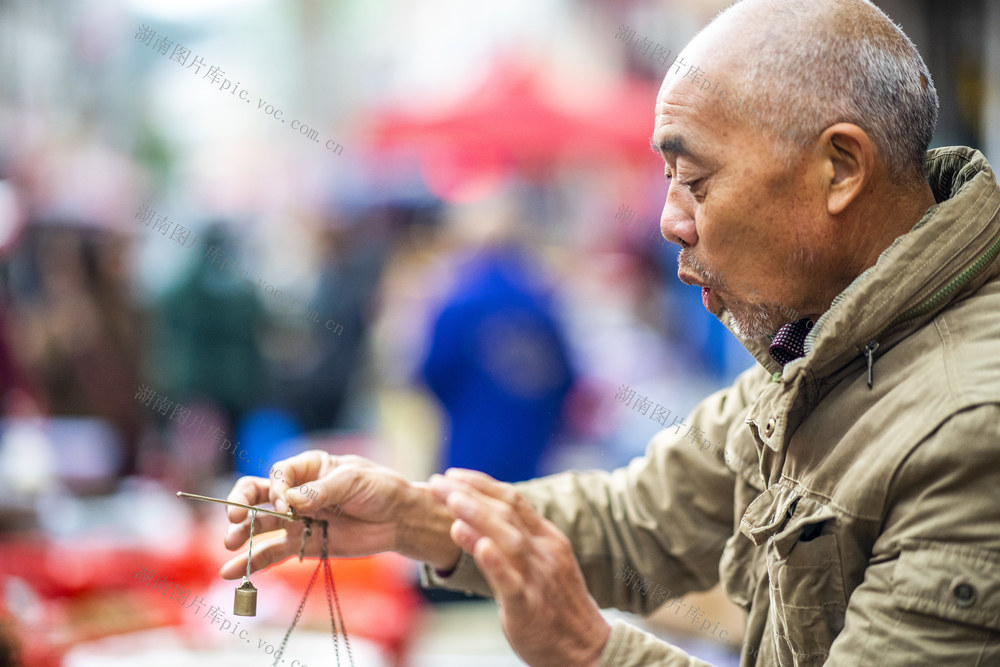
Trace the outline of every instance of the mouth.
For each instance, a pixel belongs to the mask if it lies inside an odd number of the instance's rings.
[[[678,277],[683,284],[694,286],[698,286],[703,288],[707,288],[704,282],[698,280],[691,274],[685,272],[681,270],[682,271],[678,271]]]
[[[708,286],[704,281],[699,279],[693,275],[682,270],[678,270],[678,277],[683,284],[700,287],[703,305],[709,312],[716,313],[722,304],[714,289]]]
[[[708,280],[695,276],[694,274],[688,273],[682,269],[677,272],[677,276],[683,284],[696,287],[700,287],[704,289],[714,289],[708,284]]]

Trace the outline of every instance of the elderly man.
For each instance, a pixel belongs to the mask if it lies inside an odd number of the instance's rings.
[[[679,277],[702,288],[705,305],[741,339],[760,363],[694,409],[684,430],[671,428],[654,437],[646,456],[615,472],[566,473],[509,487],[474,472],[454,471],[420,485],[365,460],[308,452],[283,462],[280,480],[241,479],[229,497],[240,502],[266,502],[331,520],[331,550],[344,557],[393,550],[425,562],[427,583],[494,595],[505,631],[516,652],[530,665],[691,665],[704,663],[624,623],[607,624],[599,607],[649,613],[665,600],[617,575],[632,570],[672,596],[722,583],[727,595],[748,613],[741,660],[747,665],[1000,665],[1000,373],[1000,187],[982,154],[968,148],[927,149],[936,120],[937,99],[928,71],[911,42],[884,14],[864,0],[745,0],[723,13],[690,43],[662,83],[652,140],[664,159],[669,188],[660,226],[665,237],[681,246]],[[255,553],[255,570],[283,560],[298,550],[294,529]],[[227,547],[237,549],[247,537],[246,512],[231,508]],[[308,482],[320,495],[312,501],[282,481]],[[222,576],[237,578],[246,562],[237,557],[223,567]],[[342,517],[322,508],[341,502]]]

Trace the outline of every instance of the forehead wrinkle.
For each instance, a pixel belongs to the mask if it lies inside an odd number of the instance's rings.
[[[707,159],[715,152],[720,135],[729,135],[730,125],[717,107],[713,109],[712,100],[696,91],[682,89],[674,88],[664,91],[655,106],[653,141],[658,147],[664,140],[681,139],[684,151],[675,150],[681,146],[671,146],[674,156],[684,155],[690,158]]]
[[[654,120],[654,130],[651,143],[657,151],[664,155],[691,155],[690,145],[683,137],[682,127],[677,127],[665,136],[664,130],[678,121],[687,107],[664,102],[657,105],[656,109],[657,113]]]
[[[684,118],[686,116],[696,116],[698,110],[696,104],[697,100],[689,101],[683,99],[672,101],[660,98],[657,102],[654,109],[654,131],[667,124],[672,121]]]
[[[676,89],[666,91],[658,98],[655,107],[656,114],[664,114],[668,109],[677,108],[681,110],[688,109],[696,112],[698,104],[706,100],[696,92],[677,90]]]

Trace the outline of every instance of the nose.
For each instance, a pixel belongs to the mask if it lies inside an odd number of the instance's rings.
[[[662,235],[669,241],[683,247],[694,246],[698,240],[693,211],[693,198],[682,187],[674,186],[671,178],[668,184],[668,191],[661,217],[660,226]]]

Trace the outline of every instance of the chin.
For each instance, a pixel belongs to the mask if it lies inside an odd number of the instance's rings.
[[[771,339],[785,322],[780,322],[778,317],[767,309],[759,306],[755,307],[739,306],[730,310],[730,326],[735,335],[742,340],[749,341]]]

